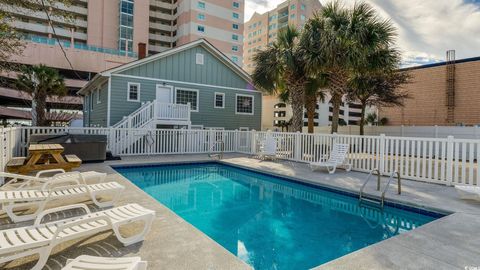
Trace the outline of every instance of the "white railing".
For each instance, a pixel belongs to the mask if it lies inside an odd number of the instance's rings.
[[[156,113],[157,119],[162,120],[175,120],[190,121],[190,106],[188,103],[187,105],[181,104],[165,103],[157,102],[156,105]]]
[[[163,103],[156,100],[152,102],[147,102],[128,116],[126,116],[120,121],[113,126],[113,128],[140,128],[147,127],[149,123],[155,120],[187,121],[185,122],[190,122],[190,105],[177,104],[169,103]]]
[[[272,132],[272,136],[277,139],[277,147],[278,158],[288,160],[300,162],[311,162],[316,161],[328,154],[334,142],[351,144],[349,158],[355,171],[368,172],[375,168],[379,169],[382,174],[387,175],[394,171],[400,172],[402,178],[431,182],[447,185],[462,184],[480,186],[480,172],[477,161],[480,160],[480,140],[455,139],[451,135],[447,138],[425,138],[374,136],[361,136],[329,134],[284,133]],[[267,132],[245,131],[170,129],[169,130],[140,128],[136,129],[120,128],[60,128],[16,127],[14,128],[0,128],[0,169],[4,168],[9,159],[15,156],[25,156],[30,134],[61,134],[66,132],[80,134],[100,134],[107,135],[108,141],[108,149],[115,155],[125,156],[140,155],[180,154],[190,154],[209,153],[215,143],[222,140],[225,144],[224,153],[235,152],[249,154],[255,154],[266,137]]]

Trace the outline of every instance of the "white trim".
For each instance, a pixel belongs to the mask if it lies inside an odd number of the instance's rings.
[[[252,95],[240,94],[236,94],[235,97],[235,114],[238,115],[254,115],[255,99],[256,98]],[[237,100],[239,96],[247,97],[251,97],[252,99],[252,113],[248,113],[240,112],[237,111]]]
[[[225,107],[225,93],[221,92],[214,92],[214,108],[220,109],[224,109]],[[217,95],[221,95],[222,97],[222,106],[220,107],[216,105],[216,97]]]
[[[132,82],[128,82],[127,85],[127,101],[132,102],[140,102],[140,95],[141,89],[140,91],[141,85],[140,83]],[[137,87],[137,100],[130,99],[130,86],[132,85],[136,85]]]
[[[157,100],[157,93],[158,87],[169,88],[170,88],[170,99],[169,103],[174,103],[175,96],[174,95],[174,87],[173,85],[163,84],[156,84],[155,91],[155,100]]]
[[[96,89],[96,104],[101,104],[100,93],[101,88],[99,85]]]
[[[193,112],[199,112],[200,99],[199,95],[199,91],[198,89],[194,89],[179,87],[175,87],[175,97],[174,102],[175,104],[179,104],[181,103],[177,103],[177,92],[178,90],[189,91],[196,92],[197,94],[196,106],[196,110],[191,109],[190,111]]]
[[[141,79],[155,81],[169,83],[176,83],[194,86],[199,86],[211,88],[227,89],[231,90],[244,91],[257,93],[261,93],[261,91],[255,90],[230,87],[213,85],[204,84],[187,82],[181,81],[169,80],[153,78],[137,76],[121,74],[111,74],[112,76],[129,78],[136,79]]]
[[[107,102],[107,127],[110,127],[110,120],[111,98],[111,77],[109,77],[108,80],[108,85]]]
[[[147,63],[169,56],[181,51],[189,49],[198,45],[200,45],[208,50],[215,56],[239,75],[243,77],[243,79],[252,84],[251,80],[250,75],[220,51],[204,39],[203,38],[183,45],[173,49],[171,49],[161,53],[155,54],[151,56],[131,62],[109,70],[104,71],[98,74],[102,76],[109,76],[115,73],[119,72]]]
[[[250,130],[249,127],[239,127],[239,131],[249,131]]]

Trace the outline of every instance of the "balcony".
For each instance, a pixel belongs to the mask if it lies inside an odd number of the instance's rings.
[[[190,105],[177,104],[169,103],[163,103],[155,101],[156,103],[155,110],[156,108],[156,115],[158,120],[179,121],[190,121]]]

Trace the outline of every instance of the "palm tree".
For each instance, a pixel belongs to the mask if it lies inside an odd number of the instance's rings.
[[[22,67],[22,73],[17,78],[16,84],[19,90],[25,91],[32,96],[32,125],[41,126],[45,126],[49,124],[48,120],[46,119],[47,97],[55,95],[58,96],[64,96],[67,92],[63,77],[60,76],[57,70],[43,65],[35,65],[37,66]]]
[[[324,103],[325,99],[325,93],[323,90],[326,86],[326,76],[319,76],[316,78],[309,78],[305,88],[305,101],[304,101],[308,122],[308,133],[314,133],[314,122],[316,107],[319,100]]]
[[[299,33],[293,26],[288,26],[278,33],[277,40],[274,44],[270,45],[264,50],[258,52],[254,57],[254,61],[256,66],[252,74],[254,84],[268,94],[283,95],[287,95],[293,111],[292,122],[292,128],[294,132],[299,131],[301,132],[303,127],[303,115],[305,86],[308,80],[305,70],[305,65],[304,58],[298,45]]]
[[[322,10],[309,20],[305,26],[300,46],[304,51],[303,53],[308,71],[314,74],[327,74],[328,78],[329,91],[333,107],[332,124],[332,133],[337,131],[341,103],[344,95],[348,93],[350,77],[359,72],[369,72],[381,68],[384,63],[380,61],[370,61],[371,55],[382,49],[390,48],[396,36],[395,29],[390,21],[381,19],[370,5],[363,3],[356,3],[351,9],[346,7],[339,1],[334,1],[324,6]]]
[[[365,115],[367,106],[403,106],[404,100],[408,98],[408,93],[401,88],[401,85],[408,83],[410,80],[410,76],[407,72],[399,71],[389,72],[373,74],[357,74],[351,81],[351,85],[352,87],[348,95],[348,99],[360,102],[361,106],[361,119],[359,124],[360,128],[360,135],[364,135],[364,125],[369,122],[373,123],[377,121],[375,113],[375,119],[372,121],[371,115],[369,120]]]

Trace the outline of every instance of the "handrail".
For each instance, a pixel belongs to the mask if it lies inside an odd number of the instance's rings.
[[[220,160],[221,158],[222,160],[225,149],[225,142],[222,140],[214,142],[214,143],[210,149],[211,154],[208,155],[212,158],[215,156],[218,156]],[[221,145],[221,149],[220,154],[213,154],[214,148],[215,148],[217,144],[219,144]]]
[[[382,207],[384,202],[385,196],[385,195],[389,187],[390,183],[396,173],[397,179],[397,186],[399,196],[401,193],[401,180],[400,173],[397,171],[393,171],[390,176],[386,186],[383,192],[382,193],[381,199],[382,205]]]
[[[362,199],[363,192],[367,184],[371,178],[374,172],[375,173],[376,171],[377,175],[377,190],[380,190],[380,185],[381,175],[379,170],[375,168],[376,169],[371,170],[367,178],[367,179],[362,186],[360,190],[359,199],[359,200],[363,200]]]

